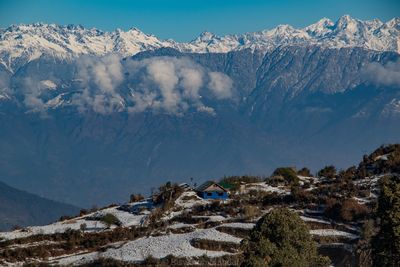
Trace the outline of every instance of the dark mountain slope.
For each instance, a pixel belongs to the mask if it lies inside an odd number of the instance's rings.
[[[74,206],[54,201],[10,187],[4,183],[0,182],[0,230],[8,230],[17,225],[19,226],[42,225],[47,224],[56,220],[63,215],[73,215],[79,213],[79,208]]]
[[[392,52],[380,52],[356,48],[329,49],[316,46],[292,46],[278,48],[263,54],[246,50],[227,53],[182,53],[173,49],[162,49],[140,53],[122,61],[123,79],[113,90],[121,96],[122,108],[106,114],[97,113],[90,109],[80,113],[77,107],[69,104],[70,100],[81,95],[84,87],[75,77],[78,68],[73,61],[56,61],[43,57],[21,67],[11,78],[12,98],[0,101],[0,179],[12,186],[67,203],[88,207],[92,205],[125,201],[130,193],[143,192],[168,180],[187,181],[193,176],[199,183],[204,179],[215,178],[231,174],[270,174],[277,166],[308,166],[314,170],[331,163],[340,168],[356,163],[363,154],[384,143],[396,143],[400,141],[400,87],[368,83],[363,75],[363,67],[373,64],[384,66],[399,59],[399,54]],[[212,109],[214,113],[200,112],[193,106],[179,114],[149,109],[131,113],[125,108],[130,105],[132,93],[139,93],[147,81],[142,79],[145,68],[138,72],[126,66],[143,63],[143,59],[171,61],[178,59],[189,59],[202,68],[203,72],[220,72],[232,78],[234,96],[228,99],[216,99],[208,90],[206,81],[200,91],[202,103]],[[65,100],[47,108],[43,113],[30,110],[24,104],[27,96],[25,80],[30,75],[38,81],[52,80],[57,88],[39,90],[37,97],[46,101],[60,97]]]

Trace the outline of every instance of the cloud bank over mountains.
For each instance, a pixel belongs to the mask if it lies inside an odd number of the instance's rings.
[[[135,105],[129,110],[132,112],[138,112],[143,111],[148,108],[159,110],[165,110],[172,113],[180,112],[186,110],[191,106],[201,109],[205,106],[202,102],[203,93],[216,99],[227,99],[233,97],[233,81],[226,75],[219,72],[210,72],[198,64],[187,58],[161,57],[157,57],[138,61],[134,61],[128,62],[128,70],[132,71],[134,78],[138,73],[142,73],[139,85],[131,82],[131,87],[136,87],[132,94],[132,100]]]
[[[232,98],[234,94],[232,78],[221,72],[210,71],[188,58],[180,58],[164,56],[140,60],[127,59],[123,61],[120,56],[115,54],[109,54],[102,57],[84,55],[73,61],[74,69],[73,80],[77,82],[73,87],[64,89],[63,94],[73,92],[72,98],[68,100],[68,105],[77,107],[80,112],[93,111],[102,114],[107,114],[117,111],[127,111],[131,113],[143,112],[147,110],[177,114],[183,113],[190,108],[203,112],[214,113],[213,109],[205,105],[202,100],[203,96],[218,101]],[[36,111],[44,111],[55,99],[46,99],[48,92],[60,90],[60,84],[55,84],[63,77],[50,77],[49,80],[44,80],[31,74],[25,78],[22,92],[25,106]]]
[[[123,81],[123,67],[118,56],[110,54],[103,57],[85,56],[77,60],[77,78],[82,81],[81,85],[82,93],[74,95],[72,103],[73,104],[78,106],[80,111],[84,111],[89,108],[98,113],[106,114],[115,110],[123,101],[123,99],[118,92],[117,88]]]

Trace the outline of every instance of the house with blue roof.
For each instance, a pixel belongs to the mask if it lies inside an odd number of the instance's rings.
[[[215,182],[211,181],[207,181],[195,189],[197,193],[201,198],[206,199],[214,199],[225,200],[229,198],[228,191],[227,189]]]

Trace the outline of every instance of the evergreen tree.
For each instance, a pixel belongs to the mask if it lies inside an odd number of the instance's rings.
[[[378,202],[378,206],[377,215],[380,222],[380,229],[378,234],[374,237],[373,244],[374,266],[399,266],[400,262],[400,175],[391,175],[393,176],[388,176],[381,179],[381,193]]]
[[[274,210],[260,219],[250,234],[249,238],[244,241],[244,260],[241,267],[281,266],[286,267],[327,266],[329,263],[329,259],[318,255],[316,243],[312,239],[308,227],[297,214],[285,208]]]
[[[330,166],[326,166],[322,169],[318,171],[318,177],[333,178],[336,176],[337,171],[335,166],[331,165]]]

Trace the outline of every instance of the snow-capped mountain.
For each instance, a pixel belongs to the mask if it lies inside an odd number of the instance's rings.
[[[70,58],[84,54],[103,55],[109,53],[116,53],[122,56],[130,56],[142,51],[151,50],[163,47],[171,47],[183,52],[195,52],[199,53],[212,52],[217,52],[221,53],[248,48],[255,50],[267,51],[283,45],[318,45],[332,47],[362,47],[368,49],[380,51],[391,51],[400,52],[400,18],[395,18],[385,23],[377,19],[369,21],[357,20],[345,14],[335,23],[325,17],[316,23],[302,29],[297,29],[289,25],[280,25],[273,29],[236,35],[227,35],[221,37],[209,32],[205,32],[191,42],[181,43],[170,40],[161,40],[155,36],[146,34],[135,28],[125,31],[118,29],[111,32],[105,32],[94,28],[86,29],[81,26],[70,25],[66,26],[39,23],[23,25],[16,25],[0,30],[0,63],[10,70],[14,70],[25,63],[44,55],[49,55],[61,58]]]
[[[19,65],[36,59],[43,55],[49,55],[59,58],[66,59],[84,54],[101,55],[109,53],[117,53],[123,56],[132,55],[142,51],[156,49],[162,47],[171,46],[174,42],[165,41],[161,41],[156,37],[152,35],[148,35],[135,28],[125,31],[118,29],[112,32],[105,32],[95,29],[86,29],[81,26],[67,25],[69,26],[61,26],[53,24],[48,24],[37,23],[33,24],[13,26],[0,31],[0,59],[2,64],[10,70]]]
[[[176,46],[181,50],[188,52],[225,52],[247,48],[258,49],[264,51],[270,50],[283,45],[317,45],[334,48],[349,47],[360,47],[373,50],[382,51],[391,51],[400,52],[400,43],[399,18],[395,18],[385,23],[377,19],[369,21],[364,21],[352,18],[348,15],[344,15],[335,23],[328,19],[324,18],[313,24],[302,29],[297,29],[289,25],[280,25],[270,30],[266,30],[238,35],[228,35],[223,37],[219,37],[211,33],[205,32],[196,39],[188,43],[177,43]]]

